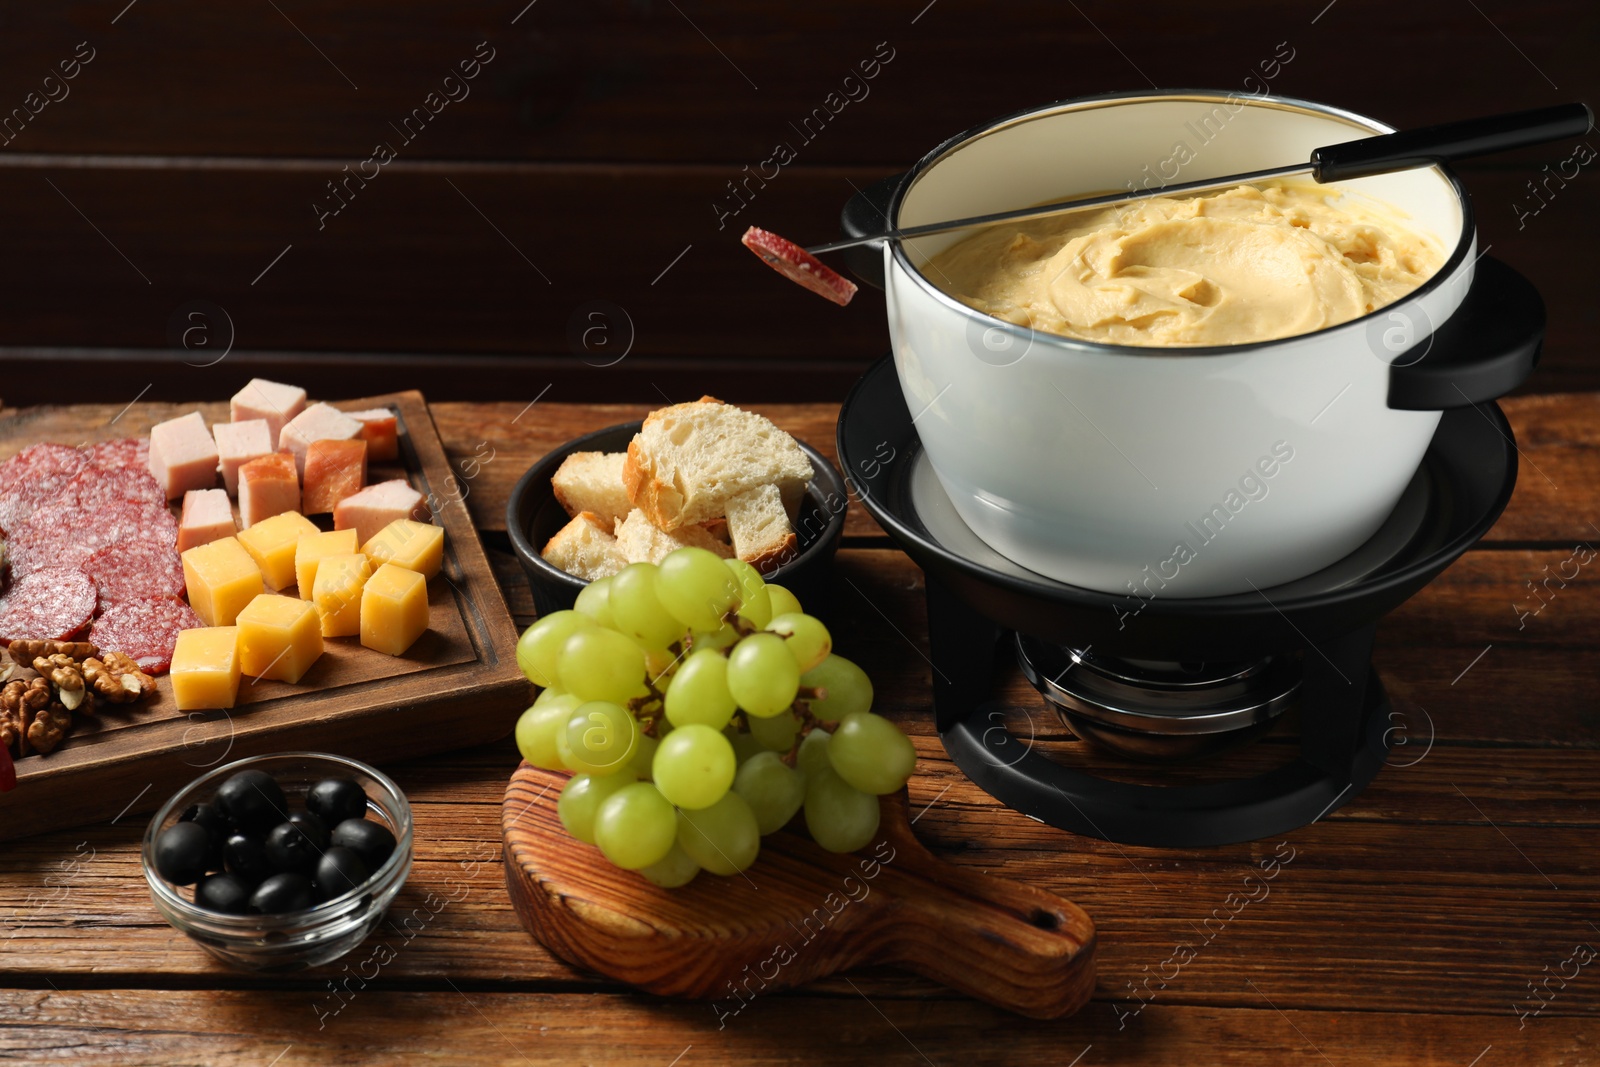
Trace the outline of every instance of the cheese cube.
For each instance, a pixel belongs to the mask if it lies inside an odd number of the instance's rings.
[[[306,453],[311,442],[321,440],[355,440],[361,436],[361,424],[328,404],[319,402],[308,407],[285,425],[278,436],[278,450],[293,454],[299,474],[304,474]]]
[[[238,640],[240,667],[243,673],[256,677],[297,683],[323,652],[320,618],[313,604],[297,598],[265,593],[256,597],[238,616]]]
[[[444,532],[440,527],[407,519],[396,519],[363,545],[362,550],[376,565],[390,563],[419,573],[425,578],[431,578],[441,570]]]
[[[150,472],[170,500],[181,498],[187,490],[210,488],[216,484],[218,455],[214,440],[200,413],[196,411],[183,416],[156,424],[150,431],[150,450],[147,462]]]
[[[319,563],[313,588],[313,600],[321,620],[321,632],[324,637],[356,636],[360,631],[362,589],[373,571],[366,555],[355,553],[325,557]]]
[[[274,515],[299,510],[301,501],[299,484],[292,456],[282,453],[272,453],[244,463],[239,470],[238,496],[242,526],[248,528]]]
[[[368,462],[380,463],[398,460],[398,423],[396,414],[391,409],[381,408],[348,413],[351,418],[362,424],[361,439],[368,443]]]
[[[306,600],[312,600],[317,571],[321,560],[331,556],[351,554],[359,551],[354,530],[312,533],[299,539],[296,544],[295,567],[299,597]]]
[[[402,655],[428,627],[429,611],[426,579],[420,574],[387,562],[379,567],[366,582],[362,594],[360,613],[360,641],[363,646],[394,656]]]
[[[330,513],[341,500],[356,493],[366,484],[366,442],[359,440],[341,441],[320,440],[309,443],[306,454],[303,484],[303,511],[307,514]]]
[[[241,673],[237,644],[238,626],[187,629],[178,633],[170,669],[170,673],[177,709],[181,711],[232,708],[236,702]]]
[[[230,418],[234,423],[259,419],[267,422],[272,450],[278,449],[279,434],[283,426],[302,412],[306,406],[307,395],[304,389],[255,377],[230,399]]]
[[[254,419],[237,422],[213,424],[212,430],[225,486],[229,495],[238,493],[238,470],[244,463],[275,452],[269,425],[265,419]]]
[[[233,626],[239,612],[264,590],[262,574],[255,562],[236,537],[225,537],[183,552],[181,556],[187,594],[192,608],[209,627]]]
[[[177,535],[177,547],[180,552],[235,534],[236,530],[232,509],[227,493],[221,489],[202,489],[185,492],[181,518]]]
[[[238,534],[237,538],[257,564],[267,585],[277,592],[296,586],[296,544],[303,537],[320,533],[319,529],[312,521],[295,511],[286,511],[261,521]]]
[[[359,542],[364,545],[371,540],[384,528],[397,519],[410,519],[425,523],[431,521],[432,513],[422,494],[403,479],[394,479],[370,486],[340,501],[334,509],[334,529],[352,528],[356,530]]]

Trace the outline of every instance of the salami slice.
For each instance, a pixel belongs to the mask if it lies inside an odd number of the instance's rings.
[[[96,603],[94,584],[80,569],[69,567],[46,567],[16,580],[0,599],[0,643],[9,645],[12,640],[25,638],[55,640],[64,640],[74,637],[90,623]]]
[[[126,600],[151,597],[181,597],[186,590],[181,558],[175,546],[159,540],[140,538],[118,542],[99,550],[82,566],[96,586],[99,610],[103,612],[115,604]]]
[[[90,506],[121,500],[130,500],[167,506],[164,491],[146,469],[120,469],[91,464],[61,488],[59,499]]]
[[[178,635],[183,630],[205,625],[185,601],[174,597],[148,597],[121,601],[110,608],[91,626],[90,641],[103,651],[119,651],[134,659],[143,670],[152,673],[165,672],[170,666]]]
[[[7,543],[13,576],[22,576],[50,566],[82,566],[99,550],[126,540],[143,539],[176,546],[177,523],[167,506],[127,500],[87,502],[61,500],[35,510],[13,533]]]
[[[809,252],[780,236],[751,226],[743,236],[742,243],[770,266],[791,280],[841,306],[847,305],[857,291],[857,286],[827,266]]]
[[[78,449],[56,444],[38,444],[26,448],[0,465],[0,530],[13,531],[39,507],[57,497],[62,487],[88,466],[88,459]]]
[[[148,474],[149,438],[126,438],[99,442],[86,449],[89,460],[94,464],[111,469],[138,470]]]

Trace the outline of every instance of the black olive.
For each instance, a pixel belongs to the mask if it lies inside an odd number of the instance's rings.
[[[312,844],[318,852],[325,850],[330,844],[330,833],[327,825],[317,814],[310,812],[298,812],[289,816],[288,821],[299,828],[301,832]]]
[[[385,827],[375,822],[359,819],[351,819],[337,824],[331,836],[332,845],[350,849],[360,857],[371,871],[376,872],[394,851],[397,844],[393,834]]]
[[[224,848],[224,867],[226,871],[252,886],[257,885],[275,873],[263,842],[241,834],[235,834],[226,841]]]
[[[188,885],[197,882],[206,872],[207,855],[210,849],[210,837],[204,827],[195,822],[179,822],[163,830],[157,838],[154,847],[154,861],[157,872],[165,879],[177,885]]]
[[[318,862],[315,873],[315,881],[319,900],[326,901],[364,885],[370,877],[370,870],[358,854],[350,848],[336,846],[329,849]]]
[[[310,875],[314,870],[322,851],[299,824],[288,820],[273,828],[266,838],[265,845],[266,856],[274,872]]]
[[[288,817],[288,805],[282,789],[270,775],[258,770],[244,770],[233,775],[219,786],[214,801],[238,831],[255,836],[263,835]]]
[[[198,883],[195,893],[195,904],[209,910],[229,914],[245,914],[252,892],[252,886],[237,876],[224,873],[208,875]]]
[[[368,799],[358,782],[348,778],[329,778],[318,782],[310,788],[306,797],[306,808],[321,818],[327,826],[332,827],[348,819],[365,819]]]
[[[210,846],[207,856],[207,871],[221,870],[223,866],[223,846],[230,833],[227,819],[214,803],[199,803],[189,806],[179,817],[179,822],[193,822],[205,828],[209,836]]]
[[[272,914],[303,910],[312,906],[315,902],[314,889],[311,880],[302,874],[285,873],[272,876],[258,886],[250,897],[247,905],[249,913],[262,914]]]

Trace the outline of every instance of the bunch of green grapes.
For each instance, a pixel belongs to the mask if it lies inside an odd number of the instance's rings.
[[[745,870],[757,859],[761,836],[778,831],[802,811],[811,838],[829,851],[850,852],[869,844],[879,827],[879,796],[900,790],[915,768],[915,749],[894,723],[871,712],[873,687],[861,667],[832,652],[832,636],[783,586],[766,583],[750,564],[686,546],[656,564],[638,563],[585,587],[572,610],[550,613],[523,632],[516,651],[520,668],[543,692],[517,723],[516,740],[526,761],[541,768],[575,772],[561,792],[557,811],[567,831],[580,841],[596,845],[610,862],[668,888],[686,884],[703,869],[725,877]]]

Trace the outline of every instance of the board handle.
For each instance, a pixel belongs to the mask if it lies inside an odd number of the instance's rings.
[[[897,898],[883,948],[874,955],[874,962],[894,963],[975,998],[1033,1018],[1055,1018],[1078,1011],[1089,999],[1095,986],[1096,933],[1092,919],[1082,908],[1063,898],[1034,887],[945,863],[926,851],[902,820],[885,820],[903,831],[890,830],[885,839],[895,852],[883,862],[888,876],[882,887]]]

